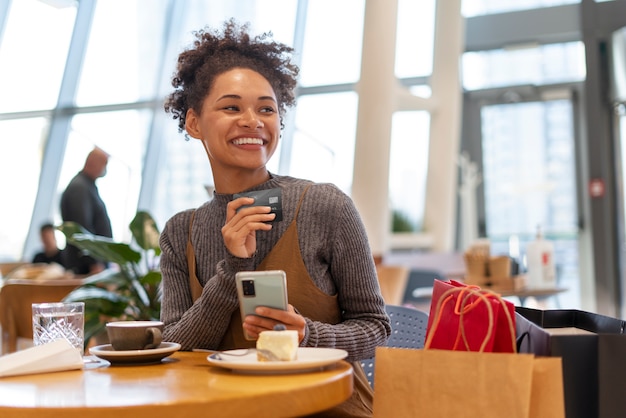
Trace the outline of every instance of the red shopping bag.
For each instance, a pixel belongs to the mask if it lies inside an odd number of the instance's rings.
[[[516,352],[515,317],[515,308],[512,303],[504,300],[497,294],[488,290],[484,290],[477,286],[466,285],[460,282],[435,280],[426,337],[426,348],[433,348],[463,351],[500,352]]]

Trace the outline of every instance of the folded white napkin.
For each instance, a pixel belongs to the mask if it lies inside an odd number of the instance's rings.
[[[82,369],[84,364],[80,352],[64,339],[59,339],[52,342],[42,345],[29,348],[2,356],[0,358],[0,377],[52,372],[78,369]]]

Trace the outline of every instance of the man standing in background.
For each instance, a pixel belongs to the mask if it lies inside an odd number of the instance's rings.
[[[61,199],[61,215],[64,222],[75,222],[91,233],[99,236],[112,237],[112,229],[110,220],[104,203],[100,196],[95,182],[99,178],[105,176],[109,155],[101,149],[96,147],[88,154],[83,168],[70,182],[63,193]],[[76,274],[93,274],[101,271],[106,267],[104,263],[84,254],[79,248],[68,244],[66,250],[67,269],[72,271]]]

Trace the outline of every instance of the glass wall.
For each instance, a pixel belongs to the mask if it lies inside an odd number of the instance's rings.
[[[396,113],[393,118],[390,159],[394,163],[390,165],[389,190],[389,199],[393,217],[393,231],[401,233],[423,231],[424,207],[423,203],[426,198],[426,179],[428,167],[429,134],[430,126],[430,113],[425,111],[405,111]]]
[[[111,215],[114,239],[129,240],[128,224],[138,208],[151,211],[160,227],[176,212],[203,204],[212,194],[212,178],[208,160],[199,141],[185,139],[174,120],[163,112],[163,98],[169,93],[177,55],[193,41],[193,32],[207,26],[217,27],[230,17],[250,23],[253,33],[272,31],[274,39],[296,47],[296,60],[301,66],[298,108],[287,116],[283,142],[269,166],[271,171],[335,184],[350,194],[353,167],[365,0],[314,0],[245,0],[234,2],[219,0],[87,0],[50,3],[38,0],[9,0],[4,19],[0,18],[0,173],[1,177],[20,181],[1,181],[0,194],[19,200],[19,205],[5,205],[0,220],[0,260],[30,259],[39,246],[38,229],[42,222],[60,223],[59,198],[67,183],[81,169],[88,151],[98,145],[111,155],[107,174],[96,183]],[[392,177],[401,176],[409,192],[400,192],[394,182],[392,204],[409,216],[418,229],[422,222],[428,149],[429,123],[428,111],[404,111],[394,117],[393,140],[398,162],[394,163]],[[396,72],[406,86],[429,94],[427,79],[432,67],[435,0],[420,2],[399,0]],[[405,159],[405,149],[416,155]]]
[[[0,236],[7,237],[1,245],[0,260],[21,257],[21,248],[25,248],[24,258],[29,258],[38,246],[35,232],[42,221],[60,222],[58,199],[66,184],[81,167],[88,150],[98,145],[112,155],[108,175],[97,182],[111,213],[115,239],[128,239],[127,224],[137,209],[150,209],[160,226],[175,212],[199,205],[211,196],[212,178],[208,161],[198,140],[187,141],[161,107],[168,92],[178,53],[193,41],[193,32],[207,26],[216,27],[231,16],[241,22],[250,22],[254,33],[271,31],[277,40],[295,46],[301,69],[298,108],[288,116],[282,144],[269,166],[272,171],[322,181],[331,181],[350,194],[352,178],[365,0],[330,1],[250,0],[231,2],[220,0],[84,0],[55,7],[38,0],[10,0],[0,43],[0,114],[2,173],[19,173],[20,186],[3,182],[0,186],[3,195],[14,195],[16,188],[23,190],[19,212],[14,221],[0,220]],[[463,58],[465,89],[480,89],[513,83],[531,83],[541,79],[584,78],[584,50],[579,42],[522,51],[487,51],[468,54]],[[415,231],[422,230],[431,116],[428,109],[400,109],[393,118],[389,203],[393,211],[404,216]],[[418,96],[430,97],[429,77],[432,71],[436,1],[398,0],[397,41],[394,70],[401,84]],[[462,7],[467,16],[571,3],[567,1],[498,2],[465,0]],[[21,139],[19,147],[11,146],[5,138]],[[38,184],[45,184],[45,193],[35,191]],[[54,161],[43,158],[55,150]],[[32,157],[24,157],[25,147]]]
[[[0,183],[1,208],[0,227],[0,259],[13,260],[21,260],[25,234],[29,227],[37,191],[44,149],[44,143],[48,128],[48,119],[43,117],[0,121],[0,175],[2,179]]]
[[[207,188],[212,184],[208,160],[197,141],[186,141],[173,120],[164,115],[163,98],[169,91],[178,53],[193,40],[192,32],[208,25],[219,26],[230,16],[241,22],[251,22],[254,33],[272,31],[276,40],[293,44],[298,1],[250,0],[235,2],[197,0],[184,2],[168,0],[87,0],[52,4],[37,0],[9,1],[0,39],[0,174],[4,180],[0,184],[0,194],[19,199],[19,205],[5,205],[0,222],[0,260],[30,259],[39,246],[38,229],[42,222],[60,223],[59,198],[70,179],[81,169],[87,153],[96,145],[111,155],[107,175],[97,183],[112,220],[114,239],[129,240],[128,224],[139,207],[152,211],[160,226],[177,211],[199,205],[208,198]]]
[[[526,10],[535,8],[548,7],[569,4],[580,3],[582,0],[465,0],[462,2],[463,12],[464,16],[468,17],[489,14]]]
[[[48,109],[52,109],[56,106],[76,15],[76,9],[72,7],[57,9],[36,0],[11,1],[5,28],[1,31],[0,58],[0,113],[10,113]]]
[[[525,268],[526,264],[526,248],[540,229],[545,238],[553,242],[555,249],[554,259],[557,270],[557,285],[570,289],[565,295],[560,297],[561,303],[569,307],[580,307],[580,293],[578,265],[578,213],[577,206],[575,142],[572,103],[567,100],[548,101],[487,106],[482,109],[483,143],[483,167],[486,231],[486,236],[490,239],[493,253],[511,255]]]
[[[567,308],[581,308],[581,296],[579,252],[579,192],[577,178],[576,130],[574,100],[578,86],[586,77],[585,47],[581,41],[538,44],[517,48],[502,48],[468,52],[463,55],[463,85],[467,89],[470,105],[479,109],[480,121],[470,122],[480,127],[480,144],[476,145],[481,152],[483,219],[484,236],[490,239],[492,253],[508,255],[518,260],[524,272],[526,247],[535,237],[538,229],[554,244],[557,273],[557,285],[569,290],[554,301]],[[465,1],[464,6],[472,7],[475,15],[516,10],[532,7],[546,7],[568,2],[493,2]]]
[[[525,48],[510,50],[503,49],[473,52],[463,54],[463,84],[466,89],[473,90],[515,85],[541,85],[584,80],[586,73],[584,46],[582,42],[571,42],[565,43],[532,46]]]

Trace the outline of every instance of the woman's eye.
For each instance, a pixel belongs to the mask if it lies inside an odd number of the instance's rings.
[[[274,113],[275,111],[274,107],[268,106],[266,107],[261,108],[261,112],[264,113]]]
[[[225,105],[224,110],[237,111],[239,110],[239,107],[235,105],[229,105],[231,106],[226,106]]]

